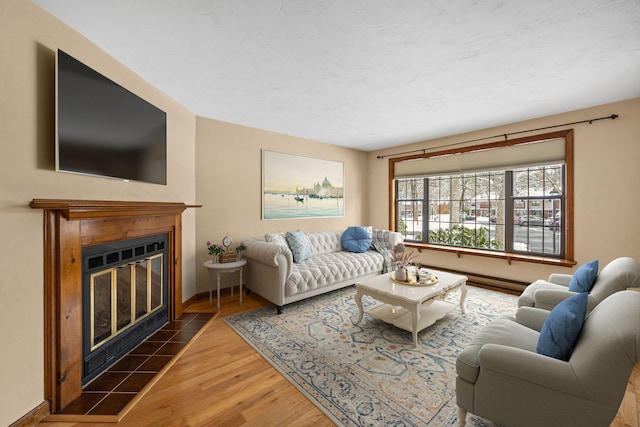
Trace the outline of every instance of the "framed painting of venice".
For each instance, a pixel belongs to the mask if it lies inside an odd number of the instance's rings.
[[[271,219],[338,217],[344,216],[344,166],[342,162],[333,161],[263,150],[262,167],[262,219]]]

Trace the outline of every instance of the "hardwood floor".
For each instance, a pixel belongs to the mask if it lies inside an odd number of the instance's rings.
[[[172,427],[199,426],[329,426],[335,425],[326,416],[230,328],[223,321],[224,317],[270,304],[255,294],[244,296],[242,308],[239,306],[237,293],[234,301],[227,292],[221,299],[221,313],[215,316],[199,337],[195,340],[176,362],[116,425],[121,426],[168,426]],[[640,365],[636,365],[619,413],[610,427],[640,427]],[[111,426],[115,424],[40,422],[40,427],[59,427],[82,426],[90,427]],[[184,312],[214,312],[216,307],[209,307],[208,300],[201,300],[187,308]]]
[[[640,364],[637,364],[634,369],[627,387],[623,401],[614,421],[609,427],[636,427],[640,426]]]

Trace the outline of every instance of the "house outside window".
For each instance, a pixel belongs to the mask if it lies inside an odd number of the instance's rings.
[[[394,199],[393,214],[395,229],[403,234],[406,242],[433,249],[474,251],[485,254],[521,255],[525,259],[529,257],[568,259],[572,254],[572,245],[567,241],[568,219],[572,197],[567,192],[568,173],[572,165],[564,157],[572,157],[572,137],[567,144],[562,133],[561,146],[544,135],[538,140],[530,137],[523,142],[525,150],[496,152],[496,168],[486,167],[492,160],[484,152],[493,149],[483,146],[483,167],[474,167],[482,161],[472,157],[466,160],[468,167],[461,167],[462,159],[456,159],[458,171],[447,164],[456,153],[448,152],[432,161],[413,158],[396,170],[393,189]],[[536,153],[530,161],[526,154],[545,150],[552,154],[540,155]],[[513,166],[508,166],[509,158],[514,162]],[[505,150],[507,146],[500,144],[499,149]]]

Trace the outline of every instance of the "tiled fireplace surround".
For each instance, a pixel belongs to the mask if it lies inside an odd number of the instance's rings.
[[[49,401],[51,414],[58,413],[81,396],[82,391],[82,247],[163,233],[169,234],[168,255],[168,286],[169,326],[178,324],[182,314],[182,285],[181,214],[188,206],[182,203],[158,202],[132,202],[44,199],[33,199],[30,206],[44,211],[44,303],[45,399]]]

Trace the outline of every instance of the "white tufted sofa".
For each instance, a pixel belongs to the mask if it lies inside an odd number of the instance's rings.
[[[266,242],[264,238],[252,238],[244,242],[246,246],[245,258],[248,262],[246,288],[256,293],[276,305],[280,314],[284,305],[313,296],[351,285],[361,279],[375,276],[382,273],[384,264],[384,257],[375,250],[369,250],[363,253],[354,253],[343,250],[341,243],[342,230],[305,233],[311,242],[312,256],[301,263],[294,263],[292,253],[288,247]],[[402,234],[395,232],[389,232],[389,248],[403,241]]]

